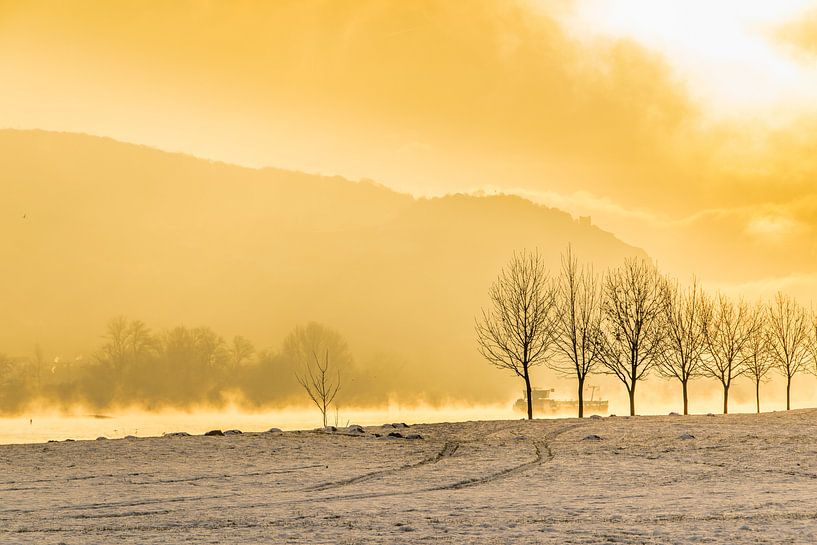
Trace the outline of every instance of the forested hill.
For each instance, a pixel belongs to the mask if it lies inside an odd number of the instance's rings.
[[[12,356],[27,356],[38,343],[49,357],[91,353],[99,345],[108,319],[118,315],[141,319],[157,331],[178,324],[209,326],[227,338],[241,333],[260,347],[275,348],[295,325],[314,320],[341,331],[360,365],[376,364],[390,376],[386,388],[401,389],[400,396],[414,393],[470,399],[503,397],[516,383],[482,362],[474,347],[473,321],[498,270],[515,249],[538,247],[548,262],[557,268],[560,253],[570,241],[579,257],[591,260],[600,268],[641,252],[597,228],[577,221],[567,214],[514,196],[449,196],[420,200],[373,183],[278,170],[245,168],[91,136],[39,131],[4,130],[0,132],[0,302],[0,351]]]

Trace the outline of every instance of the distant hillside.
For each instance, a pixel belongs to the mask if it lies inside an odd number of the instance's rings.
[[[597,228],[579,223],[566,213],[511,196],[480,197],[460,195],[420,200],[371,183],[271,169],[249,169],[90,136],[34,131],[4,130],[0,132],[0,303],[0,353],[29,354],[38,342],[51,354],[87,351],[96,347],[108,318],[121,314],[141,319],[157,329],[177,324],[208,325],[226,336],[245,334],[260,347],[277,345],[293,325],[314,319],[342,331],[360,362],[389,362],[390,383],[401,382],[407,391],[466,398],[506,396],[512,381],[483,363],[474,348],[473,318],[485,302],[488,285],[515,248],[538,247],[555,268],[562,249],[571,241],[579,256],[592,259],[600,268],[640,251]]]

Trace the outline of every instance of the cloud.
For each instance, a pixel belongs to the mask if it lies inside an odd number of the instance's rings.
[[[789,217],[783,216],[772,216],[768,215],[751,219],[746,226],[746,233],[762,239],[769,239],[778,240],[785,239],[803,228],[801,224]]]
[[[746,280],[747,275],[770,276],[815,270],[815,183],[817,168],[817,116],[804,110],[771,124],[751,117],[714,119],[700,101],[695,79],[678,70],[676,54],[631,34],[580,39],[564,21],[577,11],[572,3],[477,0],[466,4],[428,0],[390,3],[377,0],[218,3],[170,2],[157,5],[89,0],[80,7],[51,3],[5,2],[0,9],[0,119],[11,125],[89,132],[230,161],[371,179],[420,195],[482,190],[519,194],[577,215],[592,215],[594,223],[647,250],[671,271],[684,275],[692,268],[715,279]],[[718,8],[719,17],[696,22],[694,12],[684,19],[705,26],[707,41],[721,59],[735,52],[735,22],[719,28],[727,8]],[[808,49],[813,17],[805,17],[787,34]],[[754,3],[753,22],[768,9]],[[713,67],[705,63],[699,70],[714,77]]]
[[[788,52],[792,54],[801,61],[812,61],[817,54],[817,9],[812,9],[801,12],[797,17],[778,25],[772,30],[771,35],[779,44],[785,46]]]

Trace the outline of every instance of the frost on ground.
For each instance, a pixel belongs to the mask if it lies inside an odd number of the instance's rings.
[[[817,410],[762,415],[688,416],[477,422],[412,426],[407,432],[421,434],[422,440],[384,437],[394,429],[365,427],[365,433],[299,432],[87,441],[0,446],[0,543],[424,543],[817,543]]]

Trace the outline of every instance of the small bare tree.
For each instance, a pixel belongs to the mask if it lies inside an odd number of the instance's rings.
[[[775,366],[787,379],[786,395],[787,405],[787,410],[790,410],[790,392],[792,378],[807,365],[808,357],[809,331],[810,326],[805,310],[792,298],[778,291],[768,313],[769,341],[769,348]]]
[[[756,318],[742,299],[736,304],[723,294],[719,294],[714,302],[707,300],[707,305],[712,308],[707,313],[707,320],[703,329],[707,348],[702,361],[703,374],[720,380],[723,388],[723,413],[728,414],[728,395],[733,379],[745,373],[746,347],[757,326]]]
[[[664,348],[665,324],[665,312],[667,296],[667,282],[659,273],[656,267],[642,258],[626,259],[623,265],[609,272],[604,281],[604,293],[601,361],[606,373],[616,376],[626,387],[630,403],[630,415],[635,415],[635,396],[637,383],[644,378],[658,361]]]
[[[704,300],[704,295],[694,278],[692,285],[683,291],[676,282],[668,285],[668,293],[666,309],[666,338],[665,349],[659,353],[657,369],[662,376],[679,380],[682,387],[683,414],[688,415],[688,384],[691,378],[700,374],[702,354],[706,346],[704,331],[707,307]]]
[[[530,374],[531,368],[546,362],[553,339],[554,321],[553,313],[554,301],[554,287],[538,253],[523,251],[514,255],[509,264],[504,267],[488,292],[492,307],[488,310],[483,309],[481,317],[477,318],[475,327],[480,354],[493,366],[511,371],[524,380],[527,400],[527,418],[533,419]]]
[[[569,246],[561,258],[561,273],[558,279],[556,298],[556,313],[554,343],[560,355],[548,365],[556,372],[563,375],[575,377],[578,383],[578,417],[583,418],[584,387],[587,376],[598,367],[601,344],[600,332],[601,316],[601,297],[598,280],[591,266],[579,265]]]
[[[316,353],[313,353],[313,360],[307,363],[302,373],[295,373],[298,381],[321,412],[323,425],[327,427],[327,413],[341,386],[340,370],[336,369],[334,374],[330,368],[329,355],[328,349],[322,362]]]
[[[767,376],[773,367],[773,361],[771,357],[769,343],[768,319],[765,308],[760,304],[753,306],[752,312],[755,316],[756,326],[745,346],[745,362],[746,376],[752,379],[755,385],[756,395],[756,412],[760,414],[760,384]]]

